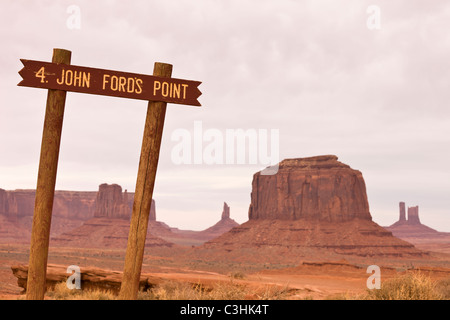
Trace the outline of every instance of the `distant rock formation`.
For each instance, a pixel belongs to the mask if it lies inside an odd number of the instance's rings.
[[[95,203],[95,210],[93,218],[86,221],[81,225],[52,238],[52,244],[57,246],[102,247],[109,247],[122,248],[126,247],[127,243],[129,228],[129,222],[131,215],[134,197],[134,193],[130,193],[126,190],[122,193],[122,186],[115,184],[100,184]],[[149,220],[149,225],[146,242],[146,246],[150,247],[155,246],[171,247],[173,244],[155,236],[150,230],[157,227],[166,230],[170,230],[161,223],[156,222],[156,217],[155,202],[152,198]]]
[[[224,202],[223,210],[221,218],[222,220],[227,219],[231,218],[230,217],[230,207],[226,204],[228,203]]]
[[[90,219],[94,215],[97,192],[65,191],[55,191],[53,210],[53,217],[56,217],[72,219],[80,219],[85,220]],[[14,220],[17,220],[23,217],[32,217],[34,212],[35,190],[17,190],[7,191],[0,188],[0,214]]]
[[[15,221],[12,221],[4,215],[0,213],[0,242],[5,243],[24,243],[29,242],[31,235],[31,228],[25,228]]]
[[[156,206],[155,201],[156,200],[152,199],[151,208],[150,207],[149,221],[156,221]]]
[[[130,225],[129,221],[121,218],[94,218],[85,222],[80,226],[76,228],[55,237],[52,237],[50,244],[56,246],[92,248],[126,248],[129,233]],[[173,244],[151,234],[148,228],[145,245],[147,247],[171,247]]]
[[[73,219],[86,220],[93,216],[94,212],[95,204],[95,199],[96,192],[88,192],[66,191],[56,191],[55,194],[53,208],[53,212],[54,216],[63,217],[67,219]],[[34,210],[34,202],[33,204],[33,212]]]
[[[416,207],[408,207],[408,223],[412,225],[420,225],[421,223],[419,217],[419,206],[414,206]]]
[[[85,222],[97,215],[99,217],[129,219],[133,203],[134,193],[129,193],[126,191],[122,194],[120,186],[103,184],[99,187],[99,191],[62,191],[56,190],[53,203],[52,222],[50,231],[52,237],[68,232],[80,226]],[[16,241],[25,242],[29,242],[34,211],[35,194],[35,190],[8,190],[0,189],[0,241],[5,242]],[[155,217],[154,206],[153,201],[151,216]]]
[[[278,173],[274,175],[263,175],[259,172],[253,176],[251,200],[249,211],[249,219],[285,219],[289,220],[310,219],[322,221],[337,222],[349,221],[355,218],[371,220],[366,192],[365,183],[361,173],[338,161],[336,156],[332,155],[283,160],[279,165]]]
[[[409,206],[407,211],[408,213],[407,219],[405,216],[405,202],[399,202],[399,220],[389,227],[393,227],[405,225],[422,225],[420,221],[419,214],[419,206],[410,207]]]
[[[419,206],[408,207],[408,215],[407,219],[403,219],[404,213],[404,202],[400,202],[400,217],[398,221],[391,225],[384,228],[391,232],[395,236],[413,244],[418,248],[422,250],[446,253],[450,253],[450,232],[440,232],[421,223],[419,216]]]
[[[179,245],[200,245],[207,241],[215,238],[235,227],[240,225],[236,221],[230,218],[230,208],[226,202],[224,202],[221,218],[216,224],[206,229],[201,231],[181,230],[177,228],[171,228],[163,223],[157,221],[149,223],[149,228],[151,233],[161,237],[161,238]]]
[[[130,219],[130,212],[128,204],[128,196],[126,191],[123,195],[121,186],[114,184],[109,185],[105,183],[100,185],[96,200],[96,207],[94,215],[95,218],[109,218]]]
[[[207,229],[200,232],[200,234],[204,236],[204,238],[209,240],[217,237],[237,226],[239,226],[239,224],[234,220],[230,218],[230,208],[226,202],[224,202],[223,210],[222,213],[221,220],[211,227]]]
[[[134,194],[126,191],[122,192],[122,187],[116,184],[101,184],[98,191],[55,191],[52,218],[62,218],[74,220],[81,220],[85,221],[95,217],[105,217],[126,219],[130,219],[134,198]],[[35,190],[8,190],[0,189],[0,214],[6,217],[12,221],[18,221],[25,217],[32,218],[34,213]],[[153,199],[149,219],[154,221],[156,220],[155,203]]]
[[[4,202],[0,206],[3,207],[3,210],[0,209],[0,213],[12,219],[17,219],[21,217],[28,216],[32,216],[34,211],[34,206],[35,190],[22,190],[6,191],[2,189],[0,193],[4,196],[0,196],[2,198],[1,202]]]
[[[8,206],[7,208],[8,203],[6,191],[5,190],[0,188],[0,215],[6,215],[8,211]]]
[[[102,183],[97,192],[63,191],[55,191],[51,230],[52,245],[78,247],[126,247],[129,229],[129,221],[131,216],[135,194],[122,189],[121,185]],[[7,191],[0,188],[0,242],[20,241],[26,243],[30,240],[32,222],[34,210],[35,190],[19,190]],[[230,218],[230,207],[224,202],[221,220],[211,227],[202,231],[179,230],[171,227],[164,223],[156,220],[156,205],[153,198],[150,210],[146,246],[154,247],[156,246],[169,247],[173,245],[173,240],[177,243],[188,245],[198,245],[217,236],[240,224]]]
[[[400,214],[399,217],[399,221],[406,221],[405,203],[406,202],[400,202],[399,205]]]
[[[372,221],[367,198],[365,183],[361,173],[338,161],[336,156],[328,155],[306,158],[290,159],[280,162],[278,173],[274,175],[262,175],[260,171],[253,176],[249,221],[235,227],[229,231],[197,248],[191,257],[205,257],[230,261],[252,261],[256,263],[295,263],[302,259],[321,257],[325,259],[343,257],[367,257],[381,259],[423,257],[425,253],[417,249],[411,244],[395,237],[391,233]]]

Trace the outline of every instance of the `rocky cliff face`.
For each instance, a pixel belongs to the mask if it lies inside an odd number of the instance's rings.
[[[406,215],[405,206],[405,202],[400,202],[399,205],[399,221],[406,221]]]
[[[149,221],[156,221],[156,208],[155,201],[156,200],[152,199],[151,207],[150,210]]]
[[[94,217],[97,218],[111,218],[130,219],[130,212],[128,204],[128,195],[126,191],[124,195],[121,186],[114,184],[109,185],[107,184],[100,184],[98,193],[97,193]]]
[[[65,191],[59,191],[55,193],[53,208],[53,215],[61,217],[68,219],[76,219],[85,220],[89,219],[93,216],[95,207],[96,192],[87,192]],[[33,212],[34,210],[34,204],[33,206]]]
[[[259,172],[253,176],[251,200],[249,211],[249,219],[280,219],[287,220],[308,219],[332,222],[338,222],[349,221],[356,218],[367,220],[371,219],[364,180],[361,173],[338,161],[336,156],[331,155],[306,158],[288,159],[280,162],[278,174],[272,175],[263,175]]]
[[[419,207],[417,206],[413,207],[408,207],[408,223],[412,225],[420,225],[421,223],[419,217]]]
[[[126,189],[123,193],[121,186],[114,184],[109,185],[107,184],[100,184],[96,199],[94,217],[99,218],[130,219],[131,216],[134,198],[134,193],[129,193]],[[151,210],[150,208],[149,219],[151,221],[156,221],[156,212],[154,199],[152,199]]]
[[[211,227],[199,233],[204,236],[204,238],[209,240],[217,237],[237,226],[239,226],[239,224],[234,220],[230,218],[230,208],[226,202],[224,202],[223,211],[222,210],[221,220]]]
[[[17,219],[18,218],[28,216],[32,216],[34,211],[34,206],[35,190],[15,190],[13,191],[6,191],[5,205],[4,206],[5,208],[4,215],[8,216],[8,217]]]
[[[7,198],[6,191],[4,189],[0,189],[0,215],[6,215],[7,209],[6,211]]]
[[[406,219],[405,208],[406,207],[404,202],[400,202],[399,205],[399,220],[395,223],[388,227],[396,227],[409,225],[410,226],[416,225],[418,226],[422,225],[420,221],[419,214],[419,206],[409,207],[408,206],[407,214],[408,212],[408,216]]]
[[[446,232],[440,232],[421,223],[419,216],[419,206],[408,207],[408,216],[406,220],[405,215],[405,206],[404,202],[400,202],[400,217],[398,221],[391,225],[384,228],[393,233],[394,236],[414,244],[418,248],[422,250],[439,252],[450,253],[450,233]]]
[[[101,184],[98,191],[55,191],[53,210],[53,217],[87,220],[96,217],[108,217],[128,219],[130,216],[133,203],[134,193],[122,192],[122,188],[116,184]],[[34,212],[35,190],[15,190],[7,191],[0,188],[0,215],[4,215],[10,219],[17,220],[24,217],[32,217]],[[155,218],[154,202],[152,202],[151,220]]]
[[[97,192],[63,191],[55,191],[53,211],[53,216],[63,218],[79,219],[86,220],[94,216],[95,203]],[[18,190],[6,191],[0,188],[0,214],[14,220],[17,220],[24,217],[32,217],[34,212],[35,190]]]
[[[229,219],[230,217],[230,208],[226,202],[224,202],[224,204],[221,218],[222,220],[226,219]]]
[[[117,185],[107,185],[105,184],[100,186],[98,192],[82,191],[55,191],[53,207],[51,233],[52,237],[65,233],[80,226],[86,221],[97,215],[104,218],[117,218],[126,220],[129,219],[133,203],[134,193],[121,192],[121,187]],[[35,194],[35,190],[6,190],[0,189],[0,241],[29,241],[34,211]],[[151,218],[156,218],[153,201]]]

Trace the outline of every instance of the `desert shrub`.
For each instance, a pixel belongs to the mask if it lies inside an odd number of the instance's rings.
[[[140,291],[138,295],[138,300],[242,300],[250,298],[260,300],[275,300],[284,299],[290,294],[290,290],[286,285],[285,287],[270,285],[256,287],[252,287],[231,281],[223,282],[218,282],[209,287],[196,283],[195,284],[181,281],[174,281],[168,280],[146,291]],[[113,292],[100,289],[96,289],[70,290],[64,281],[55,285],[55,287],[46,294],[50,299],[59,300],[113,300],[118,298]]]
[[[281,286],[267,285],[265,286],[260,288],[256,290],[255,294],[258,300],[282,300],[287,298],[287,297],[290,293],[288,286],[280,287]]]
[[[417,273],[410,273],[382,282],[380,289],[376,289],[368,290],[367,295],[363,298],[370,300],[435,300],[442,299],[442,295],[438,291],[436,283],[431,278],[420,273],[416,272]]]
[[[50,291],[47,291],[46,295],[56,300],[63,300],[67,299],[70,295],[74,295],[76,293],[68,289],[65,282],[60,282],[55,285]]]
[[[74,289],[72,290],[67,287],[66,282],[60,282],[55,285],[53,289],[47,292],[46,295],[52,299],[57,300],[112,300],[116,299],[116,295],[110,291],[103,290],[99,289],[81,289],[83,290]]]
[[[216,282],[213,286],[206,288],[200,284],[192,284],[184,282],[167,281],[152,288],[145,292],[140,292],[138,298],[142,300],[243,300],[251,297],[260,300],[269,300],[284,299],[289,293],[288,287],[270,286],[269,285],[254,288],[241,284],[232,281],[228,282]]]
[[[146,292],[140,292],[138,299],[147,300],[219,300],[242,299],[246,292],[243,286],[238,285],[231,282],[227,283],[216,283],[213,287],[207,288],[200,284],[193,284],[185,282],[170,281],[166,281],[150,289]]]
[[[138,299],[147,300],[198,300],[203,299],[203,292],[202,287],[198,285],[194,286],[184,282],[166,281],[150,289],[146,292],[141,293],[138,297]]]
[[[248,294],[248,290],[246,286],[238,284],[231,282],[217,282],[213,287],[211,291],[207,292],[207,299],[216,300],[242,300]]]
[[[438,281],[436,284],[436,289],[438,293],[442,296],[442,299],[449,300],[450,300],[450,278],[449,278]]]

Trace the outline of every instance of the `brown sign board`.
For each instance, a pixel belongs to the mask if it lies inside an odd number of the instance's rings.
[[[23,79],[18,85],[21,86],[60,90],[101,95],[153,101],[159,101],[171,103],[197,106],[201,106],[197,99],[202,94],[198,88],[201,82],[195,81],[122,72],[63,64],[21,59],[24,67],[19,73]]]

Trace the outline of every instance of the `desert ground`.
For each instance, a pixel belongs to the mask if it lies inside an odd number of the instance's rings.
[[[301,261],[297,264],[286,265],[274,264],[268,264],[257,266],[253,264],[239,263],[224,263],[202,260],[187,260],[185,253],[192,248],[179,246],[171,250],[156,248],[147,248],[144,259],[142,275],[150,275],[174,283],[198,284],[206,287],[210,287],[218,283],[244,285],[247,293],[242,298],[247,299],[275,299],[296,300],[311,299],[315,300],[332,299],[359,299],[368,291],[366,281],[370,275],[367,271],[367,264],[357,263],[355,259],[348,261],[344,259],[336,261]],[[81,267],[95,267],[103,270],[122,271],[125,249],[110,249],[54,247],[50,247],[48,264],[62,266],[77,265]],[[430,258],[425,260],[405,260],[399,259],[388,261],[384,261],[381,267],[381,280],[385,281],[418,270],[437,282],[450,280],[450,255],[445,253],[431,253]],[[18,265],[27,265],[29,246],[25,244],[0,244],[0,299],[7,300],[26,299],[22,288],[18,286],[18,280],[13,274],[11,267]],[[271,295],[267,292],[276,292]],[[279,297],[275,293],[280,293]]]

